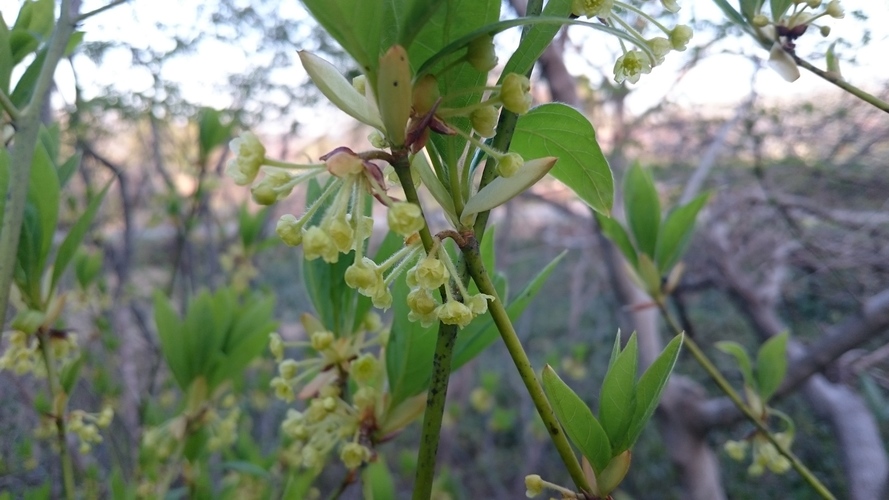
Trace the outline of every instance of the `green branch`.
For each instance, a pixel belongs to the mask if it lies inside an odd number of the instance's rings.
[[[836,500],[834,496],[820,481],[804,463],[786,446],[777,440],[762,420],[745,402],[692,338],[686,334],[685,339],[685,346],[696,360],[718,386],[731,400],[735,405],[754,425],[781,454],[788,459],[793,467],[812,488],[824,499]],[[661,300],[655,300],[662,315],[674,332],[678,335],[682,330],[667,309],[665,302]]]
[[[98,8],[94,10],[80,15],[76,18],[75,22],[79,23],[87,19],[110,9],[120,5],[128,2],[130,0],[115,0],[110,3],[102,7]]]
[[[494,297],[489,304],[489,311],[505,345],[534,404],[543,422],[550,437],[576,486],[581,490],[588,492],[592,491],[584,475],[580,464],[561,426],[558,421],[526,354],[512,324],[505,307],[494,286],[483,264],[476,240],[471,236],[468,244],[462,248],[469,273],[481,292]]]
[[[10,117],[13,122],[20,120],[21,113],[20,111],[11,100],[9,96],[4,92],[0,89],[0,105],[3,109]]]
[[[55,364],[51,342],[51,336],[42,326],[37,333],[37,337],[46,369],[49,394],[52,405],[52,417],[56,424],[57,438],[57,443],[59,447],[59,454],[62,470],[64,492],[66,500],[74,500],[76,496],[76,486],[74,476],[73,464],[67,444],[67,434],[65,416],[65,411],[67,404],[67,396],[61,386]]]
[[[800,58],[795,54],[791,54],[798,65],[827,81],[833,84],[863,101],[885,112],[889,113],[889,103],[847,82],[838,75],[830,72],[825,71]]]

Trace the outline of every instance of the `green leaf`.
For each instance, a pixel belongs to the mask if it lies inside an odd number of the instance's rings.
[[[872,377],[865,372],[859,373],[859,379],[861,386],[861,391],[872,411],[879,421],[884,422],[889,420],[889,402],[883,392],[883,389],[874,381]]]
[[[779,387],[787,371],[787,360],[786,351],[789,334],[786,331],[780,334],[772,337],[761,346],[757,355],[756,368],[755,374],[758,386],[758,392],[765,403]]]
[[[11,73],[14,66],[13,57],[10,42],[10,31],[0,12],[0,91],[8,95],[10,88],[10,83]]]
[[[204,107],[199,111],[198,116],[199,140],[198,139],[200,163],[204,163],[213,149],[223,144],[230,135],[232,126],[231,123],[223,124],[221,117],[223,116],[218,110],[208,107]]]
[[[375,82],[377,69],[381,52],[382,33],[386,10],[391,12],[388,0],[303,0],[304,4],[314,18],[343,48],[358,64],[361,69],[368,77],[368,82]],[[397,26],[387,26],[386,30],[397,31]]]
[[[382,455],[378,455],[376,459],[370,462],[362,469],[361,473],[363,488],[363,496],[365,500],[384,500],[396,498],[395,483]]]
[[[83,364],[83,356],[79,355],[75,360],[64,367],[60,374],[60,382],[65,394],[70,395],[78,379],[81,368]]]
[[[714,0],[714,2],[726,15],[732,22],[742,27],[746,27],[747,25],[745,21],[743,16],[733,7],[729,4],[727,0]]]
[[[587,459],[597,474],[605,469],[613,456],[610,443],[605,431],[596,419],[589,408],[582,400],[555,372],[550,366],[546,365],[543,370],[542,381],[545,392],[552,405],[554,413],[564,428],[567,435],[571,441]]]
[[[249,461],[239,460],[234,460],[232,461],[226,461],[220,464],[224,470],[230,470],[259,478],[270,478],[270,472],[258,465]]]
[[[597,213],[596,218],[604,235],[618,248],[627,260],[634,268],[638,266],[638,257],[635,249],[627,233],[621,224],[616,220],[608,216]]]
[[[436,13],[441,6],[449,3],[437,1],[430,2],[426,0],[408,0],[409,4],[397,10],[391,9],[396,12],[400,11],[407,13],[403,22],[399,23],[399,34],[397,39],[399,44],[405,47],[409,47],[412,43],[414,39]]]
[[[9,43],[12,59],[13,68],[28,56],[39,48],[40,44],[39,40],[33,35],[25,30],[21,29],[14,29],[10,31],[9,39]]]
[[[518,47],[506,63],[501,78],[509,73],[527,74],[549,45],[562,26],[554,24],[538,24],[531,27],[522,39]],[[540,16],[559,17],[567,17],[571,14],[572,0],[548,0]]]
[[[755,15],[760,9],[765,0],[740,0],[741,12],[748,21],[752,21],[752,20]]]
[[[173,309],[164,295],[159,291],[154,292],[154,316],[162,353],[166,362],[178,384],[181,390],[185,390],[189,387],[192,378],[189,369],[190,365],[187,352],[184,344],[182,323],[178,315]]]
[[[619,329],[612,347],[612,351],[609,360],[608,366],[606,372],[611,370],[621,352],[621,333]]]
[[[527,161],[515,174],[509,177],[497,177],[492,181],[468,199],[460,216],[460,222],[468,226],[472,225],[476,215],[482,212],[488,211],[503,204],[527,190],[552,170],[558,159],[554,157],[543,157]]]
[[[633,446],[641,434],[657,407],[661,394],[667,383],[677,360],[684,338],[684,333],[673,338],[661,353],[640,378],[636,386],[636,404],[628,434],[628,448]]]
[[[574,193],[595,210],[606,215],[610,213],[612,207],[614,186],[610,168],[596,140],[595,132],[589,120],[578,111],[564,104],[558,103],[552,103],[538,106],[519,118],[510,150],[520,154],[526,159],[554,156],[560,159],[549,173],[570,188]]]
[[[653,258],[655,254],[661,217],[659,197],[652,178],[649,172],[645,170],[637,162],[627,172],[624,181],[624,202],[627,221],[639,251],[647,254]]]
[[[681,258],[692,236],[697,215],[709,198],[709,194],[704,194],[697,197],[687,204],[679,207],[670,213],[664,221],[658,234],[655,256],[655,261],[661,273],[667,274],[670,270]]]
[[[5,207],[6,193],[8,192],[10,160],[9,151],[4,147],[0,149],[0,193],[3,193],[0,197],[0,220],[2,220]]]
[[[599,420],[608,437],[611,444],[612,457],[629,448],[628,431],[636,407],[635,382],[637,363],[637,339],[634,331],[624,348],[606,374],[603,381],[599,401]]]
[[[24,108],[31,100],[38,76],[43,66],[47,52],[46,48],[39,50],[34,59],[19,79],[9,99],[20,109]]]
[[[34,270],[37,274],[33,277],[40,280],[52,245],[58,218],[60,191],[59,179],[52,159],[42,143],[38,143],[34,154],[28,191],[28,200],[35,207],[39,220],[39,247]]]
[[[106,185],[100,193],[91,199],[86,209],[71,228],[59,248],[54,262],[52,278],[50,288],[50,292],[55,289],[59,279],[66,269],[71,260],[80,247],[84,237],[90,226],[103,200],[113,181],[112,179]]]
[[[477,323],[475,321],[462,331],[456,341],[452,363],[452,369],[455,370],[474,358],[499,338],[499,332],[489,316],[484,316],[485,321]],[[542,269],[512,300],[506,307],[508,315],[513,322],[519,318],[539,292],[543,285],[567,253],[563,252]]]
[[[58,166],[58,174],[60,187],[64,188],[81,163],[82,155],[79,151],[66,160],[64,163]]]
[[[715,347],[721,351],[734,357],[737,362],[745,383],[750,386],[756,388],[757,384],[753,374],[752,362],[746,350],[739,343],[732,341],[720,341],[715,343]]]
[[[770,5],[772,13],[772,19],[777,20],[781,19],[793,3],[792,0],[770,0]]]

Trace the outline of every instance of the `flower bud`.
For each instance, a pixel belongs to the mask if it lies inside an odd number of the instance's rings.
[[[655,37],[646,41],[655,56],[657,64],[663,63],[666,55],[673,50],[672,42],[664,37]]]
[[[809,7],[813,9],[820,7],[822,4],[822,0],[807,0],[806,2]]]
[[[770,22],[769,18],[764,15],[760,14],[756,14],[752,20],[752,24],[754,27],[761,28],[767,26]]]
[[[470,120],[473,128],[481,137],[493,137],[495,134],[495,130],[498,119],[498,114],[497,109],[493,106],[485,106],[473,111],[470,115]]]
[[[387,219],[390,230],[403,237],[407,237],[415,233],[424,227],[425,223],[422,212],[419,206],[413,203],[407,202],[395,202],[389,209],[387,215]]]
[[[286,172],[280,171],[268,172],[262,180],[254,185],[251,189],[251,193],[254,201],[258,204],[263,205],[271,205],[283,199],[290,194],[292,188],[284,190],[280,189],[292,180],[292,176]]]
[[[682,51],[686,50],[688,42],[693,38],[693,30],[690,26],[680,24],[671,30],[669,37],[675,51]]]
[[[528,112],[532,103],[532,98],[530,94],[530,81],[526,76],[515,73],[509,73],[504,78],[501,88],[500,99],[506,109],[518,115],[522,115]]]
[[[297,246],[301,244],[303,239],[302,230],[302,225],[298,219],[292,214],[286,214],[281,216],[276,225],[276,232],[283,242],[289,246]]]
[[[495,48],[493,42],[493,38],[489,35],[482,35],[469,43],[466,59],[475,69],[482,73],[487,73],[496,66],[498,59],[495,53]]]
[[[425,115],[430,111],[441,96],[438,85],[438,81],[432,74],[425,75],[414,85],[412,97],[412,103],[415,114],[421,116]]]
[[[361,466],[366,460],[370,458],[371,453],[370,450],[356,442],[350,442],[343,446],[340,455],[340,457],[347,469],[352,470]]]
[[[599,17],[606,18],[610,15],[613,7],[613,0],[572,0],[572,14],[579,16],[585,16],[589,18]]]
[[[334,340],[334,335],[331,331],[321,330],[323,331],[318,331],[312,334],[310,340],[312,348],[318,351],[322,351],[330,347]]]
[[[350,374],[355,381],[360,384],[365,384],[371,381],[376,376],[378,365],[376,358],[372,354],[365,353],[357,359],[353,361],[350,367]]]
[[[524,163],[524,159],[518,153],[508,153],[499,159],[496,166],[497,173],[503,177],[511,177],[521,168]]]
[[[344,215],[331,219],[326,225],[325,230],[334,243],[338,251],[342,253],[346,253],[352,250],[354,242],[354,231]]]
[[[407,304],[411,310],[421,316],[427,315],[433,312],[439,305],[429,290],[424,288],[416,288],[407,294]]]
[[[825,25],[820,27],[820,34],[824,37],[828,37],[831,31],[831,27],[829,26]]]
[[[525,478],[526,491],[526,495],[528,498],[532,498],[542,493],[544,487],[544,483],[540,475],[534,474],[532,475],[527,475]]]
[[[382,278],[376,264],[369,258],[363,257],[361,261],[357,261],[347,268],[344,275],[344,280],[349,287],[362,291],[373,290]]]
[[[844,17],[844,9],[840,4],[840,0],[831,0],[828,4],[826,10],[827,15],[833,18],[840,19]]]
[[[418,263],[415,268],[415,278],[419,286],[428,290],[435,289],[445,284],[450,276],[446,265],[438,259],[430,256],[427,256]]]
[[[327,169],[330,174],[341,178],[361,173],[365,169],[363,160],[351,151],[338,151],[324,158]]]
[[[286,359],[279,364],[278,367],[279,374],[282,378],[286,380],[290,380],[296,377],[298,370],[298,364],[295,360],[291,359]]]
[[[666,10],[672,13],[678,12],[681,8],[677,3],[676,0],[660,0],[665,9]]]
[[[269,349],[272,354],[276,360],[278,362],[282,361],[284,353],[284,346],[283,341],[281,337],[277,332],[274,332],[269,335]]]

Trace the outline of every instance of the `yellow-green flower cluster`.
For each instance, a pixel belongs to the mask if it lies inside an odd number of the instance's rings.
[[[207,427],[211,433],[207,444],[209,451],[215,451],[227,448],[234,444],[237,439],[237,427],[241,412],[239,408],[231,404],[227,405],[224,402],[223,406],[229,406],[228,412],[223,417],[216,411],[212,411],[207,423]]]
[[[764,435],[757,433],[752,438],[742,441],[727,441],[724,446],[726,453],[734,460],[741,461],[746,458],[748,449],[752,449],[752,461],[748,469],[748,475],[755,477],[762,475],[767,469],[776,474],[782,474],[790,470],[791,464],[788,458],[780,454],[776,446],[769,441]],[[776,441],[786,448],[791,445],[793,438],[792,433],[782,432],[774,435]]]
[[[411,290],[406,298],[410,309],[408,318],[412,321],[418,321],[425,327],[436,321],[458,326],[462,328],[469,324],[474,317],[487,312],[487,300],[493,300],[492,296],[481,294],[471,295],[459,279],[452,280],[463,302],[458,301],[450,286],[445,286],[450,282],[449,277],[457,275],[454,265],[442,247],[437,239],[428,256],[420,260],[407,274],[407,283]],[[433,292],[440,287],[444,287],[446,294],[444,303],[439,304]]]
[[[110,424],[113,417],[113,409],[109,406],[105,406],[100,413],[96,414],[87,413],[81,410],[75,410],[69,413],[67,425],[68,430],[79,438],[80,442],[79,451],[83,454],[89,453],[93,445],[102,442],[102,437],[99,433],[99,428],[107,428]]]
[[[37,337],[19,330],[14,330],[6,336],[9,340],[5,350],[0,358],[0,371],[8,370],[18,375],[30,374],[41,379],[46,376],[46,367],[40,350],[40,346]],[[76,334],[68,332],[62,335],[50,335],[48,339],[56,368],[59,369],[75,360],[79,355],[79,348]]]
[[[686,25],[678,25],[672,28],[667,27],[640,8],[630,3],[617,0],[573,0],[572,10],[575,15],[588,18],[598,18],[609,25],[623,30],[633,40],[634,49],[628,49],[625,40],[621,39],[622,54],[616,61],[614,67],[615,80],[619,83],[626,82],[637,83],[642,74],[649,74],[653,67],[662,63],[670,51],[684,51],[693,34],[692,29]],[[641,33],[640,22],[653,26],[662,34],[648,39]],[[662,5],[666,11],[674,13],[679,11],[680,7],[675,0],[661,0]],[[626,20],[623,16],[633,16],[632,20]]]

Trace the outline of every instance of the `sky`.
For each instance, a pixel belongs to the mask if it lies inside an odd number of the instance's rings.
[[[839,91],[805,71],[799,81],[787,83],[771,70],[757,71],[750,54],[764,62],[768,54],[743,38],[730,38],[715,43],[713,54],[701,62],[676,84],[678,72],[685,59],[685,54],[670,53],[665,63],[643,77],[628,101],[630,110],[638,112],[665,98],[684,106],[729,108],[749,94],[751,81],[760,95],[786,101],[809,93]],[[162,48],[172,42],[156,27],[161,24],[178,26],[182,31],[190,31],[196,26],[209,25],[207,12],[188,7],[201,3],[170,0],[134,0],[83,23],[87,40],[125,40],[137,46]],[[871,18],[865,24],[847,15],[843,20],[829,20],[832,30],[829,40],[842,39],[857,43],[863,30],[869,28],[874,32],[870,45],[863,48],[838,47],[841,59],[856,56],[860,64],[843,64],[844,77],[849,81],[868,89],[882,89],[889,83],[889,65],[885,64],[889,43],[889,0],[844,0],[843,5],[848,13],[856,9],[865,9]],[[186,98],[199,104],[222,108],[232,105],[229,96],[215,89],[226,81],[228,74],[248,67],[249,57],[268,57],[249,51],[255,40],[243,40],[242,47],[235,47],[219,42],[204,42],[196,54],[182,57],[165,69],[164,76],[179,83]],[[83,57],[76,58],[74,68],[63,63],[57,72],[60,94],[69,103],[73,97],[72,75],[76,72],[87,95],[98,93],[111,74],[116,87],[138,91],[150,90],[151,80],[148,71],[133,66],[128,52],[111,52],[99,67]],[[576,48],[566,61],[572,73],[590,75],[593,82],[601,80],[602,71],[609,76],[618,47],[616,43],[601,33],[573,28],[571,35],[572,45]],[[699,19],[721,20],[722,13],[710,0],[680,0],[681,9],[676,22],[685,22],[693,16]],[[827,45],[816,32],[801,38],[798,50],[803,54],[822,54]],[[297,1],[280,2],[277,15],[295,19],[307,18]],[[0,13],[11,24],[20,2],[14,0],[0,0]],[[517,37],[517,33],[506,33],[498,37],[502,61],[508,56],[507,48]],[[303,81],[305,76],[300,68],[293,68],[285,77],[290,81]],[[705,31],[697,34],[691,45],[709,42],[714,35]],[[84,12],[103,5],[104,1],[84,0]],[[338,124],[317,129],[318,134],[326,133]],[[823,60],[817,58],[814,63],[823,66]]]

